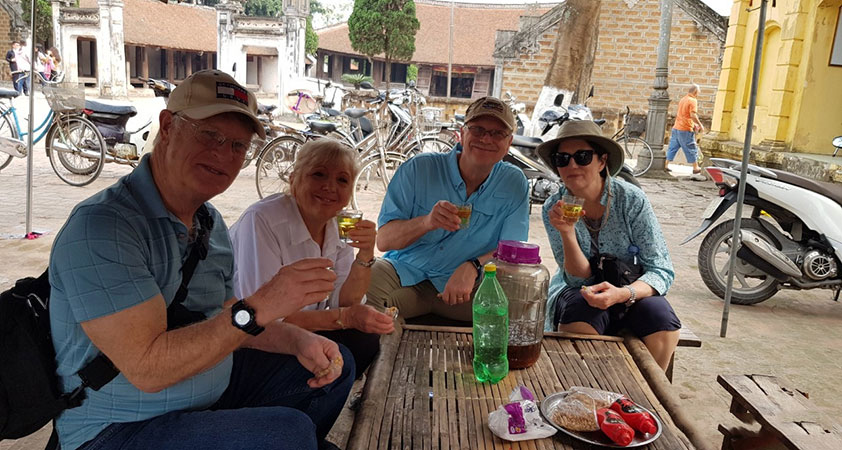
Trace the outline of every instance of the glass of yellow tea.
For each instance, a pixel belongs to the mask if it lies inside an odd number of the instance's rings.
[[[457,208],[458,209],[457,214],[460,219],[460,228],[463,229],[469,227],[472,210],[472,204],[464,204],[462,205],[458,205]]]
[[[339,232],[339,236],[342,241],[348,243],[353,241],[347,235],[348,231],[355,228],[356,224],[364,217],[362,211],[346,209],[340,212],[337,217]]]
[[[585,199],[570,195],[564,195],[562,199],[563,204],[562,207],[562,213],[565,220],[574,222],[578,220],[581,215],[582,207]]]

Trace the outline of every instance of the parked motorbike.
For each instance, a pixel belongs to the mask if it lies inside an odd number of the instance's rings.
[[[842,186],[808,179],[785,171],[749,165],[747,174],[744,204],[752,207],[751,217],[743,219],[739,239],[733,239],[734,218],[727,220],[712,228],[703,239],[698,254],[699,272],[706,286],[719,297],[724,298],[728,273],[729,253],[737,250],[732,303],[745,305],[755,304],[770,298],[781,289],[830,289],[835,291],[834,300],[838,300],[842,281],[838,270],[842,256]],[[711,158],[713,166],[705,169],[719,189],[719,197],[715,198],[703,213],[701,226],[684,240],[684,244],[705,232],[736,202],[741,163],[734,160]]]
[[[168,98],[175,85],[164,80],[140,78],[149,88],[153,89],[157,102],[148,121],[143,125],[134,130],[127,130],[128,120],[137,115],[137,109],[130,103],[104,102],[93,100],[85,100],[85,107],[83,113],[97,128],[104,138],[107,147],[106,156],[106,162],[113,162],[135,166],[139,163],[140,158],[143,154],[152,150],[153,141],[158,129],[158,119],[160,111],[166,108]]]
[[[564,113],[559,109],[549,109],[543,112],[539,118],[538,122],[541,126],[541,138],[514,135],[508,154],[504,157],[504,161],[510,162],[522,170],[526,176],[530,186],[530,201],[534,204],[541,204],[558,191],[562,182],[554,168],[546,166],[537,153],[537,147],[546,140],[550,139],[547,135],[555,136],[549,132],[569,120],[592,120],[600,126],[605,123],[604,119],[594,120],[588,107],[584,105],[570,105]],[[639,187],[639,183],[634,176],[631,168],[625,164],[617,176],[622,179]],[[564,94],[558,94],[554,100],[553,105],[560,108],[564,98]]]

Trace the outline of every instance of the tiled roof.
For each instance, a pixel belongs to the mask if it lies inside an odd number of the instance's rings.
[[[496,30],[518,30],[519,15],[541,15],[549,9],[536,9],[523,6],[490,7],[482,4],[462,4],[456,3],[454,11],[454,44],[453,63],[459,65],[494,66],[493,54]],[[432,3],[416,2],[416,15],[421,25],[415,39],[416,50],[411,60],[416,63],[441,64],[448,64],[449,30],[451,10],[449,3],[442,2]],[[319,38],[319,48],[340,53],[358,54],[351,46],[348,34],[347,22],[318,30]]]
[[[213,8],[172,3],[167,4],[157,0],[124,0],[123,18],[124,22],[124,39],[126,44],[134,45],[155,46],[184,50],[216,52],[217,47],[217,37],[216,12]],[[97,0],[80,0],[80,8],[98,8]]]

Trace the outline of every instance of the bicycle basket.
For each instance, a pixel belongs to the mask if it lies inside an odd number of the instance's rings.
[[[43,89],[46,100],[51,109],[56,112],[68,112],[81,111],[85,106],[85,95],[84,86],[64,85],[54,87],[46,86]]]
[[[443,110],[442,108],[432,107],[423,107],[419,109],[419,123],[422,133],[436,132],[440,130],[441,126],[441,118]]]

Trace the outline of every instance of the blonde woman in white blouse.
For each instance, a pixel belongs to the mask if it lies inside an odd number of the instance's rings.
[[[369,286],[376,234],[375,223],[362,219],[348,234],[352,241],[346,244],[339,239],[336,216],[349,202],[358,168],[356,151],[337,141],[325,138],[309,142],[298,151],[290,179],[289,193],[271,195],[250,206],[229,230],[235,256],[234,292],[238,299],[248,297],[276,274],[280,268],[305,258],[321,257],[333,260],[337,277],[334,291],[323,301],[284,318],[286,322],[317,332],[349,348],[356,359],[357,376],[362,374],[379,351],[379,335],[394,331],[393,318],[365,304],[365,293]]]

